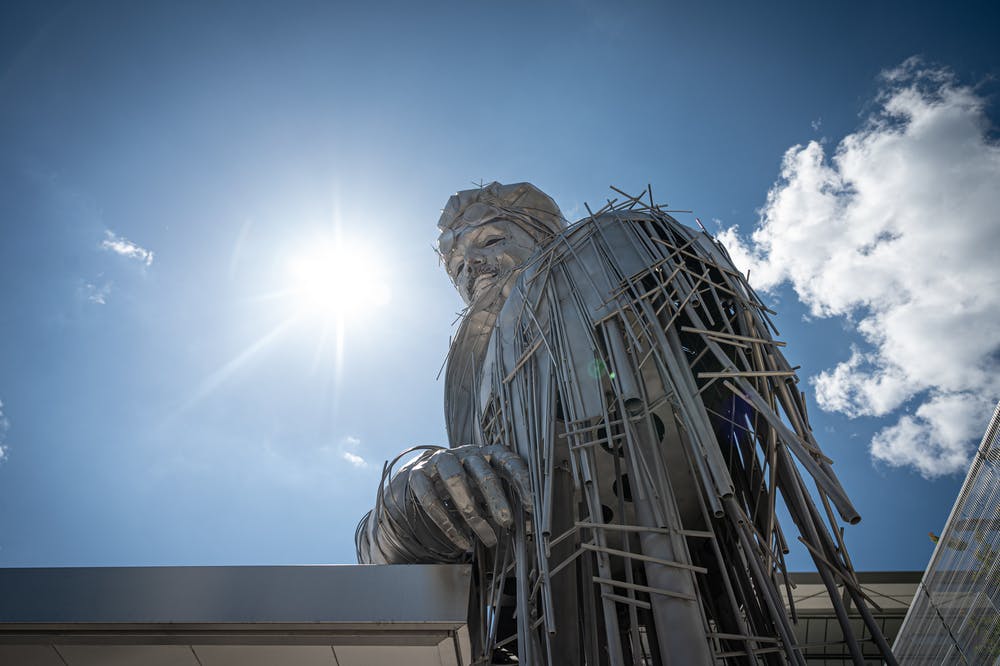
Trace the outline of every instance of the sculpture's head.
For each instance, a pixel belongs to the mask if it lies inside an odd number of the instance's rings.
[[[501,304],[508,294],[517,271],[536,250],[562,231],[567,223],[554,201],[530,183],[504,185],[494,182],[482,188],[458,192],[450,198],[438,222],[440,231],[438,249],[450,277],[466,304],[481,310]]]

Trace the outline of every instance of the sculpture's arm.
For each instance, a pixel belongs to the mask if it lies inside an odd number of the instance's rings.
[[[436,447],[416,447],[399,455],[393,463],[414,450],[423,449],[422,453],[393,473],[391,464],[386,467],[374,507],[359,523],[355,536],[358,562],[367,564],[453,562],[462,560],[473,548],[476,539],[491,548],[497,544],[497,529],[508,529],[514,524],[510,501],[520,501],[527,512],[532,509],[528,470],[523,460],[506,448],[464,446],[451,449]],[[506,481],[514,493],[506,492],[502,481]]]

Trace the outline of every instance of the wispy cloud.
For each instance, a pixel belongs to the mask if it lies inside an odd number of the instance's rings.
[[[89,282],[85,283],[83,289],[85,297],[89,302],[100,305],[106,304],[108,298],[112,291],[113,283],[109,281],[98,285]]]
[[[153,263],[154,257],[154,253],[129,240],[122,236],[118,236],[110,231],[105,231],[105,238],[101,243],[101,248],[107,250],[124,257],[138,261],[144,265],[149,266]]]
[[[367,466],[367,462],[360,456],[346,451],[342,453],[342,457],[347,461],[356,467],[362,468]]]
[[[361,440],[353,436],[349,435],[342,438],[339,443],[340,453],[342,458],[357,468],[364,468],[368,466],[367,461],[360,455],[356,451],[361,447]]]
[[[865,342],[847,359],[813,378],[820,407],[852,416],[887,416],[906,406],[914,409],[875,435],[870,445],[873,458],[894,466],[911,466],[927,477],[962,471],[1000,393],[1000,230],[1000,146],[990,138],[984,100],[972,87],[961,85],[950,71],[911,60],[884,74],[876,110],[859,130],[843,138],[829,159],[819,141],[793,147],[784,156],[780,180],[772,188],[749,241],[733,226],[719,235],[740,268],[750,269],[755,285],[767,289],[789,282],[814,317],[842,317],[855,323]]]
[[[4,406],[2,400],[0,400],[0,463],[4,462],[8,456],[9,448],[5,443],[6,439],[6,436],[10,426],[10,421],[5,415],[3,409]]]

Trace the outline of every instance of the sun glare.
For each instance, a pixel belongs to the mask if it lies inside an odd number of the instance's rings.
[[[303,315],[316,316],[326,319],[350,320],[386,304],[389,299],[389,291],[378,270],[378,264],[363,247],[331,243],[319,243],[293,257],[289,264],[290,287],[297,311]]]

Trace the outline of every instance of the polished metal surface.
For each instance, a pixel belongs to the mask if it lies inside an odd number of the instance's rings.
[[[173,666],[222,666],[226,664],[338,665],[425,664],[429,666],[465,664],[469,654],[466,624],[470,575],[469,566],[453,565],[358,566],[145,567],[0,569],[0,665],[47,666],[88,666],[92,664],[133,664]]]
[[[63,568],[0,568],[0,621],[5,627],[12,623],[147,623],[151,622],[190,623],[385,623],[464,622],[467,598],[455,590],[468,590],[469,567],[439,565],[373,566],[351,565],[318,565],[314,566],[234,566]]]

